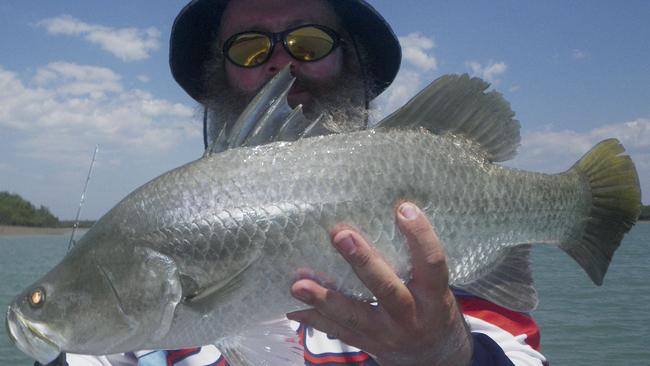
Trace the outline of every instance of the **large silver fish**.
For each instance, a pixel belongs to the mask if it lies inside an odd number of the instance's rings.
[[[565,173],[550,175],[510,169],[492,163],[512,157],[519,143],[519,124],[506,101],[496,92],[485,93],[488,83],[465,76],[446,76],[438,79],[406,105],[370,130],[314,136],[328,129],[325,122],[306,123],[299,110],[290,110],[285,96],[293,81],[286,68],[260,92],[230,131],[223,130],[202,158],[166,173],[132,192],[89,230],[62,262],[16,298],[7,311],[7,326],[12,339],[22,351],[45,363],[62,351],[86,354],[108,354],[141,349],[173,349],[215,343],[232,360],[246,360],[239,336],[262,323],[304,306],[288,294],[295,270],[309,266],[323,281],[352,296],[369,300],[373,297],[351,271],[348,265],[331,247],[329,233],[336,223],[347,223],[363,230],[403,279],[409,279],[409,255],[404,241],[395,227],[393,208],[404,199],[418,203],[436,227],[447,253],[451,284],[515,310],[530,311],[537,303],[528,261],[530,243],[555,244],[574,258],[597,284],[601,283],[613,254],[640,212],[640,189],[634,165],[616,139],[602,141]]]

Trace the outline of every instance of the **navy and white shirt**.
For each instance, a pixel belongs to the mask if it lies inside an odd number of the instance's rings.
[[[529,315],[512,311],[476,297],[456,294],[465,318],[474,338],[473,365],[478,366],[498,365],[537,366],[547,365],[546,359],[539,351],[540,334],[537,325]],[[69,366],[137,366],[140,360],[140,365],[181,366],[228,366],[227,362],[216,347],[211,345],[195,348],[158,352],[146,351],[104,356],[94,356],[71,354],[65,354],[65,360]],[[354,347],[349,346],[335,339],[331,339],[325,333],[294,323],[297,329],[299,342],[304,346],[305,365],[332,366],[369,366],[378,365],[368,354]]]

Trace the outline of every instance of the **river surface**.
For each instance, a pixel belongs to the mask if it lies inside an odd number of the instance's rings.
[[[540,296],[540,305],[533,314],[540,327],[542,351],[553,365],[650,365],[650,348],[645,342],[650,339],[650,223],[639,223],[626,236],[621,247],[617,252],[601,287],[594,286],[585,274],[572,259],[556,248],[539,246],[533,251],[533,262],[536,285]],[[47,271],[62,258],[67,250],[69,236],[34,236],[0,237],[0,310],[5,309],[13,297]],[[10,343],[3,325],[0,334],[0,365],[32,365],[33,363]],[[4,319],[4,310],[0,311]]]

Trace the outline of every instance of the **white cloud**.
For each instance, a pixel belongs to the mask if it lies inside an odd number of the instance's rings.
[[[150,78],[146,75],[140,74],[142,75],[138,75],[137,78],[140,82],[144,83],[148,83],[150,80]]]
[[[588,55],[585,51],[578,49],[573,49],[572,52],[572,57],[575,59],[583,59],[587,57]]]
[[[82,37],[88,42],[99,45],[101,48],[124,61],[135,61],[148,58],[150,52],[159,49],[160,45],[160,33],[156,28],[152,27],[144,29],[131,28],[123,28],[117,29],[100,25],[88,24],[69,15],[62,15],[57,17],[44,19],[36,24],[45,28],[48,33],[55,35],[65,35]]]
[[[509,88],[508,89],[509,92],[516,92],[520,90],[521,89],[519,85],[514,85]]]
[[[618,138],[634,162],[639,174],[643,192],[650,192],[650,118],[640,118],[629,122],[610,124],[582,132],[567,130],[554,131],[552,130],[531,132],[523,136],[518,156],[512,161],[506,164],[529,170],[551,173],[557,173],[569,169],[582,156],[600,141],[610,138]]]
[[[500,82],[499,76],[505,73],[508,67],[504,62],[497,62],[489,61],[486,65],[482,65],[482,64],[475,61],[469,61],[464,64],[470,69],[473,76],[477,76],[491,83],[496,84]]]
[[[34,83],[39,86],[47,88],[55,85],[59,88],[57,92],[63,95],[77,96],[82,95],[89,95],[95,98],[103,97],[108,92],[121,92],[122,88],[120,81],[121,77],[108,68],[78,65],[73,63],[61,62],[55,62],[39,69],[33,79]]]
[[[174,148],[185,138],[198,136],[200,130],[191,107],[156,98],[148,92],[137,89],[126,90],[120,82],[121,77],[110,69],[58,62],[49,64],[37,70],[31,81],[24,82],[14,73],[0,66],[0,129],[11,129],[18,132],[22,139],[13,142],[20,155],[53,161],[75,160],[82,150],[85,156],[90,147],[97,143],[109,149],[114,149],[128,153],[164,151]]]
[[[374,104],[373,113],[373,119],[377,121],[386,116],[397,109],[402,106],[423,88],[423,79],[421,74],[411,70],[403,69],[398,74],[392,85],[378,98]]]
[[[419,33],[413,33],[399,38],[402,49],[403,59],[411,65],[422,71],[433,71],[437,69],[437,61],[435,57],[427,52],[433,49],[435,45],[432,39],[426,37]]]
[[[629,152],[635,153],[650,154],[650,119],[640,118],[633,121],[602,126],[585,132],[578,132],[570,130],[552,131],[536,131],[523,136],[522,145],[518,159],[522,162],[533,163],[552,162],[554,156],[567,156],[577,160],[583,154],[600,141],[609,138],[618,138]]]
[[[388,89],[373,102],[373,120],[377,121],[384,117],[403,105],[411,98],[425,87],[434,77],[433,73],[437,70],[437,61],[431,52],[435,46],[433,40],[419,33],[411,33],[411,34],[399,37],[404,61],[394,81]]]

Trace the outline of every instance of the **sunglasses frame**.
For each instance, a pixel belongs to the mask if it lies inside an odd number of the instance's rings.
[[[343,41],[338,33],[332,29],[323,25],[313,24],[305,24],[290,28],[281,32],[271,32],[257,31],[253,30],[240,32],[233,35],[227,39],[222,48],[222,54],[234,65],[244,68],[253,68],[263,65],[269,60],[273,53],[276,44],[280,42],[289,55],[296,60],[302,62],[313,62],[321,60],[329,55],[339,46],[343,43]],[[287,43],[287,37],[291,32],[307,27],[312,27],[322,31],[331,37],[333,41],[331,49],[321,57],[309,60],[300,59],[292,53]],[[268,52],[264,60],[254,65],[248,66],[236,62],[230,57],[228,52],[238,37],[245,34],[258,34],[267,37],[271,42]]]

